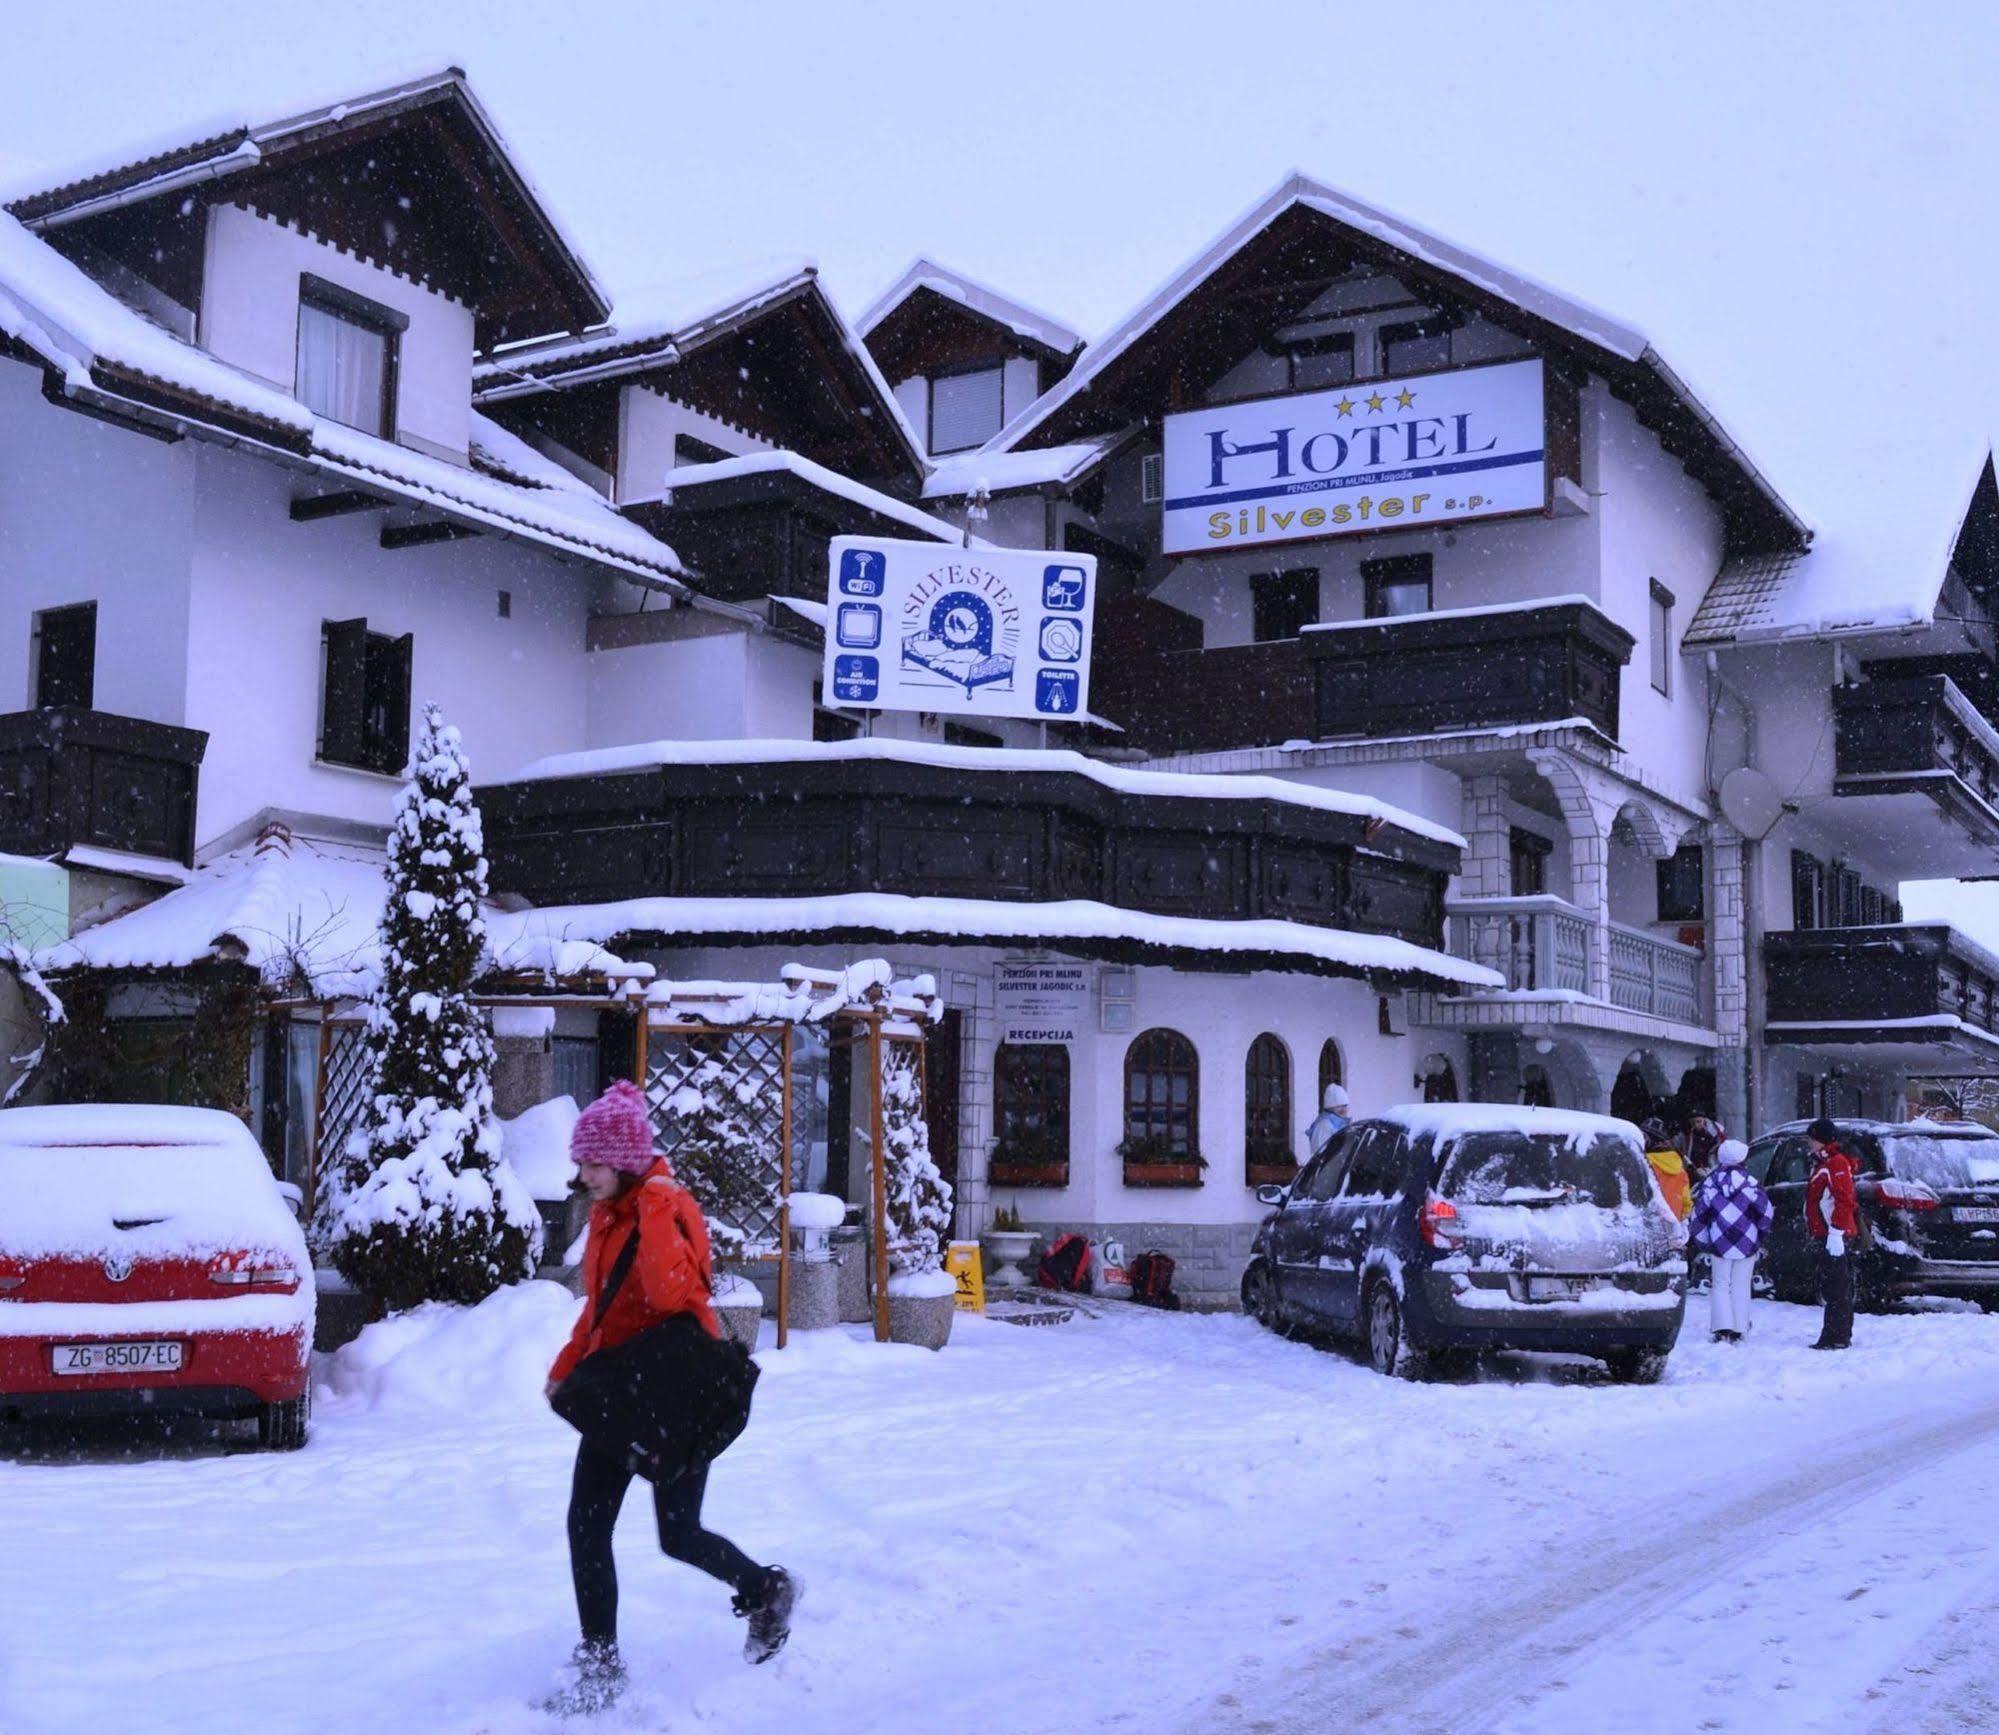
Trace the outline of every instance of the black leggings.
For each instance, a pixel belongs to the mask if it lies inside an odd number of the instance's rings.
[[[579,1444],[567,1521],[575,1592],[583,1638],[587,1641],[615,1642],[618,1592],[612,1542],[615,1523],[634,1472],[624,1463],[584,1442]],[[704,1529],[699,1522],[708,1470],[703,1466],[653,1489],[660,1546],[665,1554],[695,1567],[744,1594],[762,1583],[766,1572],[726,1538]]]

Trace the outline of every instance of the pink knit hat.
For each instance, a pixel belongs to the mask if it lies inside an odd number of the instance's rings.
[[[644,1174],[658,1161],[645,1098],[632,1081],[620,1079],[582,1112],[571,1134],[571,1158],[575,1164],[593,1163],[635,1174]]]

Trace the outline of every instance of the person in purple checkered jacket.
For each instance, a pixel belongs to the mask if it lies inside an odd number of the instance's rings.
[[[1770,1197],[1744,1166],[1748,1148],[1739,1140],[1726,1140],[1718,1148],[1716,1165],[1696,1189],[1689,1224],[1690,1241],[1710,1254],[1710,1319],[1713,1342],[1740,1342],[1748,1328],[1754,1266],[1775,1217]]]

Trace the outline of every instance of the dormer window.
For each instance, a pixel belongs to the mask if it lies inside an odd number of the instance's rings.
[[[1287,345],[1289,384],[1293,389],[1307,390],[1348,384],[1355,379],[1355,346],[1353,332],[1336,332],[1295,339]]]
[[[938,455],[980,447],[1000,430],[1003,419],[1003,368],[997,365],[933,377],[930,382],[930,451]]]
[[[386,439],[394,437],[396,369],[399,340],[408,323],[406,316],[310,274],[301,278],[295,393],[301,403],[319,417]]]
[[[1448,367],[1451,361],[1450,321],[1442,318],[1432,318],[1387,325],[1381,329],[1382,372],[1389,377]]]

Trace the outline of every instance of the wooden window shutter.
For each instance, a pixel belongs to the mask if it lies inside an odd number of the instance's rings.
[[[389,737],[391,770],[399,774],[407,766],[409,758],[413,654],[413,634],[403,634],[388,646],[391,673],[390,688],[390,720]]]
[[[367,624],[364,617],[350,620],[323,623],[324,673],[319,758],[334,763],[353,765],[362,764],[365,754],[366,667]]]

